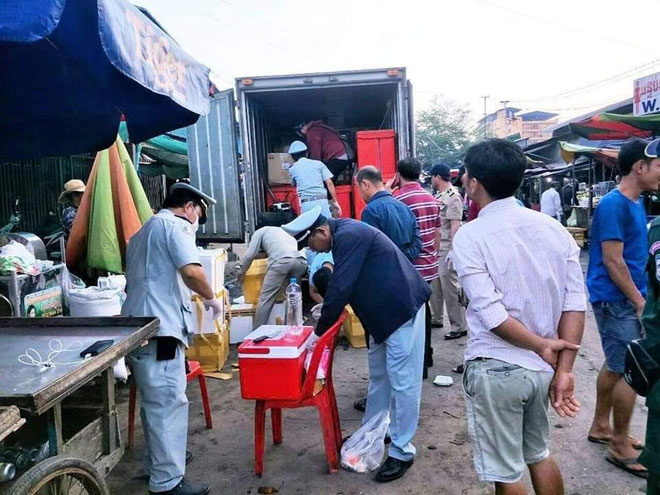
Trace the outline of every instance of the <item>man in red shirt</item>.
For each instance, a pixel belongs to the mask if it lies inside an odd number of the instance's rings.
[[[331,127],[324,124],[320,119],[319,121],[311,121],[301,127],[300,132],[304,135],[308,150],[308,158],[323,162],[334,175],[333,180],[335,183],[340,174],[350,163],[346,148],[337,131]]]
[[[401,201],[409,207],[417,219],[422,241],[422,250],[418,258],[414,260],[413,265],[421,276],[429,283],[438,277],[438,266],[439,260],[437,250],[439,246],[441,221],[439,204],[433,196],[420,185],[419,179],[422,169],[421,163],[415,158],[401,159],[397,164],[397,170],[400,181],[400,188],[393,192],[394,197]],[[424,373],[422,378],[427,379],[428,372],[427,368],[433,366],[433,350],[431,346],[431,314],[430,307],[427,301],[426,308],[426,331]]]

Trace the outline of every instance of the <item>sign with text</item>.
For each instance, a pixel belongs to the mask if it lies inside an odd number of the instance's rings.
[[[633,111],[635,116],[645,115],[660,112],[660,72],[652,75],[647,76],[634,80]]]

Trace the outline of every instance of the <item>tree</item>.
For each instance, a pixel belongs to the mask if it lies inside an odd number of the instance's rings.
[[[423,164],[425,168],[429,168],[434,163],[440,161],[453,168],[460,168],[467,147],[474,142],[475,138],[472,114],[468,108],[451,99],[435,96],[431,101],[429,108],[418,112],[416,120],[416,135],[417,157]]]

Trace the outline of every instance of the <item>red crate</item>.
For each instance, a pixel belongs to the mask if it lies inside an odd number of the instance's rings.
[[[268,210],[272,204],[276,202],[287,202],[291,204],[293,209],[298,216],[300,213],[300,205],[296,187],[291,185],[271,185],[270,187],[277,199],[274,199],[270,193],[266,190],[266,205]]]
[[[396,155],[395,130],[379,130],[377,131],[360,131],[356,133],[357,147],[357,158],[358,168],[370,165],[374,166],[379,169],[384,176],[393,176],[396,172]]]
[[[352,206],[353,202],[352,197],[352,187],[349,183],[349,185],[339,185],[335,186],[338,201],[340,206],[342,210],[341,218],[352,218]]]
[[[294,327],[270,325],[264,325],[250,334],[238,348],[241,392],[243,398],[251,400],[284,399],[293,399],[300,396],[304,376],[304,363],[306,356],[306,343],[312,332],[314,327]],[[278,336],[255,343],[252,339],[260,335],[272,335],[277,331],[282,332]]]

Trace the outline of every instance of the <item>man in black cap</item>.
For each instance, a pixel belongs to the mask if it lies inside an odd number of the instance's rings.
[[[127,298],[122,308],[121,316],[157,316],[160,320],[160,329],[156,336],[130,355],[132,370],[141,398],[141,413],[146,449],[144,467],[151,494],[176,495],[205,495],[209,490],[208,486],[191,484],[184,478],[185,466],[193,456],[186,452],[188,420],[188,402],[186,396],[185,349],[188,345],[188,334],[196,325],[191,306],[191,290],[205,298],[205,305],[213,309],[213,319],[222,312],[222,303],[217,300],[201,266],[195,240],[198,225],[206,223],[208,206],[215,204],[215,200],[187,183],[179,182],[172,186],[161,210],[143,225],[141,229],[129,240],[126,256]]]
[[[425,304],[431,293],[430,287],[391,240],[381,232],[367,224],[350,219],[327,219],[320,214],[322,210],[318,207],[305,213],[282,228],[297,239],[300,245],[307,245],[316,252],[327,252],[332,250],[335,263],[334,273],[329,282],[321,314],[314,333],[308,342],[310,348],[318,339],[340,316],[347,304],[351,305],[370,337],[369,360],[370,380],[366,411],[363,420],[367,421],[382,410],[389,410],[391,415],[389,455],[374,479],[381,482],[389,482],[401,477],[412,464],[416,450],[411,442],[417,428],[422,386],[422,369],[424,360]]]
[[[431,170],[431,178],[435,197],[439,203],[441,220],[440,235],[440,240],[438,248],[439,256],[439,278],[432,282],[433,295],[431,299],[431,305],[436,321],[442,322],[443,306],[447,306],[447,312],[451,326],[451,331],[444,336],[446,340],[456,339],[467,335],[467,327],[464,307],[459,300],[460,286],[457,274],[449,258],[452,247],[453,237],[460,227],[463,216],[463,201],[460,194],[451,183],[451,172],[448,165],[440,163],[434,165]]]

